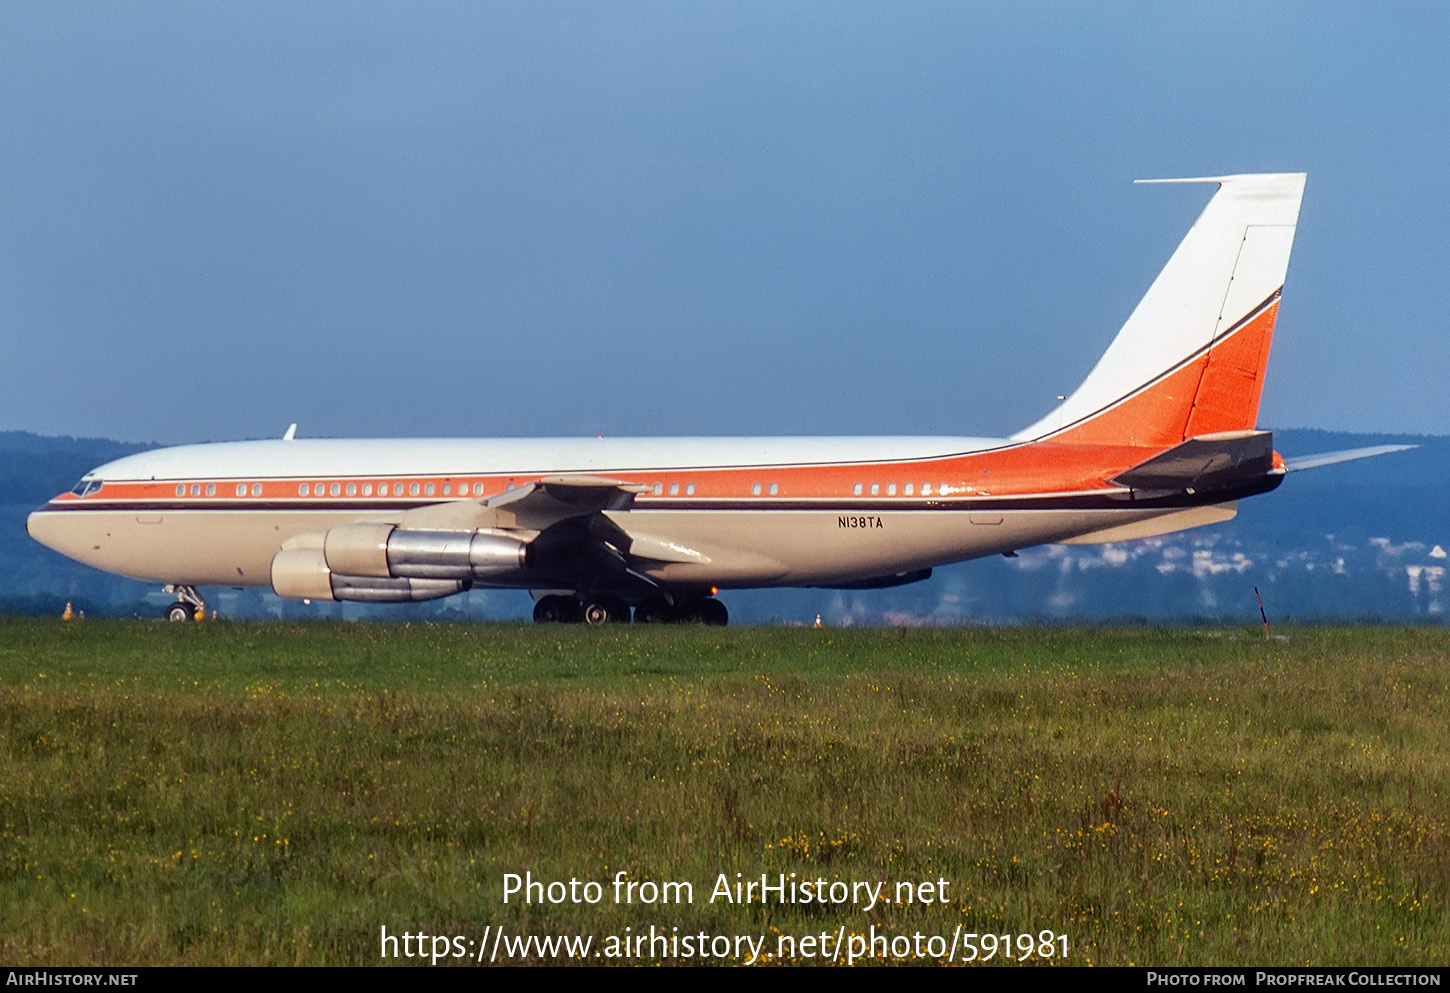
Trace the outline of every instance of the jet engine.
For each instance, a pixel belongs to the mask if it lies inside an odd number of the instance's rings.
[[[289,539],[273,559],[271,570],[272,587],[279,596],[296,599],[341,600],[368,602],[414,602],[450,596],[469,587],[474,579],[497,576],[527,568],[531,558],[531,545],[508,533],[488,530],[456,532],[403,529],[390,524],[359,523],[338,525],[322,533],[309,533]]]

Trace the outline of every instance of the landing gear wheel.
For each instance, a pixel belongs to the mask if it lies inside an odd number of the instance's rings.
[[[679,619],[685,623],[700,624],[711,626],[726,626],[728,622],[728,610],[722,602],[713,598],[698,598],[686,602],[680,608]]]
[[[707,597],[702,603],[704,624],[712,626],[727,626],[729,617],[725,604],[717,599]]]
[[[571,597],[560,595],[547,595],[536,602],[533,613],[533,618],[536,623],[569,623],[579,620],[579,610],[577,602]]]
[[[656,597],[643,601],[635,610],[634,618],[636,623],[647,624],[668,623],[677,620],[676,611],[664,599]]]
[[[617,597],[603,596],[589,599],[583,603],[582,618],[585,624],[595,626],[611,623],[628,623],[630,619],[630,611],[627,603]]]
[[[163,592],[177,596],[178,600],[169,606],[164,613],[166,620],[176,623],[205,619],[206,615],[205,604],[195,587],[181,584],[170,584],[163,587]]]
[[[680,605],[679,619],[686,623],[700,623],[718,628],[722,628],[729,623],[729,610],[724,609],[726,605],[713,597],[703,596],[695,600],[688,600]]]

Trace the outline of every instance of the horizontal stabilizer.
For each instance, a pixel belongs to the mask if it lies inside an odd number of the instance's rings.
[[[1413,449],[1419,447],[1415,445],[1382,445],[1357,449],[1311,455],[1285,460],[1285,469],[1289,472],[1315,468]]]
[[[1260,478],[1270,473],[1274,468],[1272,434],[1266,431],[1237,431],[1195,437],[1118,475],[1112,482],[1133,488],[1169,490],[1188,489],[1204,490],[1220,488]]]

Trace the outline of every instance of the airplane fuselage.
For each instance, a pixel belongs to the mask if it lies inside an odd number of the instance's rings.
[[[1243,495],[1218,493],[1210,499],[1137,495],[1102,478],[1157,453],[1128,446],[1064,445],[971,438],[740,439],[273,440],[179,447],[131,456],[101,467],[31,516],[28,528],[37,539],[91,566],[139,579],[188,585],[269,586],[271,561],[287,538],[361,520],[398,523],[405,512],[446,502],[474,500],[563,475],[603,476],[639,487],[630,509],[604,511],[631,533],[664,538],[682,551],[641,571],[664,584],[692,587],[816,586],[850,584],[1134,524]],[[573,581],[569,575],[522,569],[477,580],[474,585],[548,587]]]

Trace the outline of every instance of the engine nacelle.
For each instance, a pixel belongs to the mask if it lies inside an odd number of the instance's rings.
[[[322,544],[326,565],[335,573],[361,577],[471,580],[518,570],[528,565],[530,555],[529,544],[511,535],[497,531],[455,532],[402,529],[392,525],[359,523],[334,526],[325,533]]]
[[[339,600],[370,602],[413,602],[444,597],[464,590],[476,579],[517,571],[530,564],[530,544],[502,531],[452,532],[403,529],[390,524],[358,523],[338,525],[323,533],[309,533],[289,539],[273,559],[271,573],[273,590],[280,596],[296,599]]]
[[[418,602],[446,597],[460,592],[470,584],[461,580],[352,576],[334,572],[328,568],[322,549],[314,547],[284,548],[273,559],[271,571],[272,588],[280,596],[291,599],[385,603]]]

